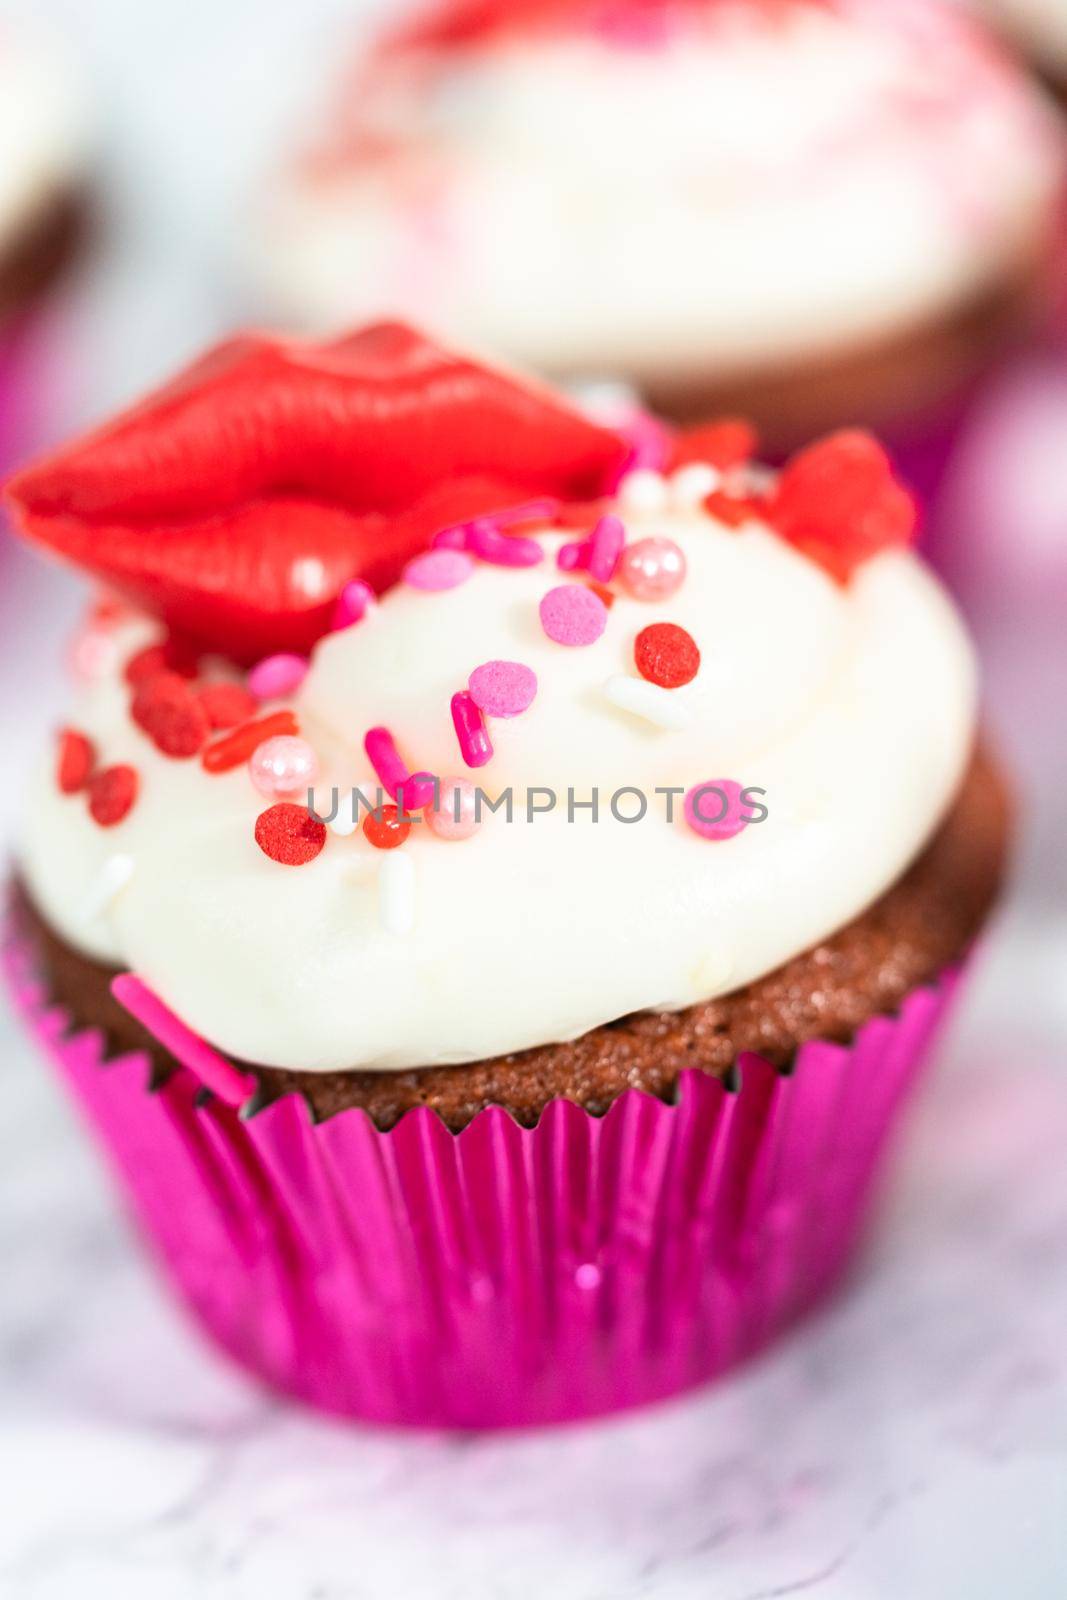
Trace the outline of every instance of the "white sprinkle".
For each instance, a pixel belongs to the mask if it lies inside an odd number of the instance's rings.
[[[670,501],[667,480],[659,473],[647,468],[640,468],[625,476],[618,485],[617,498],[620,506],[625,512],[638,513],[658,513],[666,510]]]
[[[679,691],[667,689],[639,678],[620,674],[609,679],[604,686],[604,692],[608,700],[617,707],[641,717],[659,727],[677,731],[691,722],[691,712],[679,697]]]
[[[720,487],[722,480],[722,474],[709,463],[695,462],[678,469],[669,480],[670,499],[674,508],[681,511],[694,509],[701,505],[704,499]]]
[[[107,858],[95,882],[86,895],[81,907],[81,918],[86,923],[92,923],[106,912],[119,892],[128,884],[133,875],[135,863],[133,857],[124,853],[117,853]]]
[[[406,936],[412,932],[415,922],[415,905],[416,879],[414,863],[410,855],[401,849],[395,849],[383,854],[378,873],[379,921],[384,931],[400,936]]]

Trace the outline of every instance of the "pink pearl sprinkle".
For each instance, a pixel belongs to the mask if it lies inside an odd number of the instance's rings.
[[[407,563],[403,571],[403,578],[411,586],[421,590],[433,592],[449,590],[460,585],[470,577],[474,569],[474,562],[471,556],[464,551],[438,548],[417,556]]]
[[[750,819],[749,810],[742,802],[743,786],[732,780],[707,780],[689,790],[684,799],[684,813],[686,821],[692,830],[705,839],[719,841],[731,838],[744,829]]]
[[[548,638],[567,646],[584,646],[593,643],[603,634],[607,620],[607,609],[603,602],[592,590],[580,585],[562,585],[551,590],[541,599],[539,611],[542,626]]]
[[[291,695],[300,687],[309,669],[308,658],[295,654],[281,653],[262,659],[248,674],[247,687],[255,697],[263,701]]]
[[[621,555],[616,576],[632,598],[645,601],[661,600],[674,594],[684,581],[686,573],[686,559],[680,547],[671,539],[664,537],[648,537],[625,547]]]
[[[338,631],[361,621],[367,613],[375,607],[377,603],[374,591],[363,580],[353,580],[343,587],[336,604],[331,624],[332,631]]]
[[[393,736],[387,728],[378,726],[367,731],[364,740],[364,749],[384,790],[395,800],[399,787],[409,779],[409,772],[397,749]]]
[[[467,767],[476,768],[483,766],[492,758],[493,748],[480,710],[469,692],[461,691],[453,695],[451,702],[452,717],[462,757]]]
[[[440,787],[440,802],[437,807],[429,806],[425,812],[426,822],[435,835],[444,840],[462,840],[471,837],[480,826],[480,819],[476,813],[476,791],[474,785],[464,778],[450,777],[442,780]]]
[[[249,761],[249,773],[255,788],[267,798],[279,799],[301,793],[313,785],[318,774],[318,762],[314,751],[305,740],[294,736],[279,735],[266,740],[256,748]]]
[[[526,710],[533,701],[537,691],[537,678],[532,669],[521,663],[499,660],[491,660],[474,669],[469,678],[470,693],[476,705],[487,715],[505,718],[517,716]]]

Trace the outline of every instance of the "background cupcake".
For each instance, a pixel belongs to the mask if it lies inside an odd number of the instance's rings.
[[[1067,13],[1059,0],[977,0],[977,6],[994,22],[1005,29],[1029,55],[1061,97],[1067,89]]]

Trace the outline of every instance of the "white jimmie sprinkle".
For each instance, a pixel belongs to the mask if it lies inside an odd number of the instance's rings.
[[[378,873],[379,920],[384,931],[400,936],[411,934],[415,924],[416,875],[414,863],[410,855],[399,849],[383,854]]]
[[[604,687],[605,696],[615,706],[640,717],[661,728],[675,730],[686,727],[691,722],[691,714],[684,702],[678,700],[678,690],[669,690],[641,679],[621,674],[608,679]]]
[[[96,879],[82,902],[81,911],[82,920],[87,923],[93,922],[107,911],[118,894],[129,883],[134,871],[134,858],[126,853],[117,853],[107,858]]]

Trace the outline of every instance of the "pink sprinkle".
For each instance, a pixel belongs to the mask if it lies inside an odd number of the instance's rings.
[[[428,806],[432,805],[438,792],[436,780],[433,774],[421,771],[405,779],[398,787],[396,797],[405,813],[410,816]]]
[[[469,579],[474,569],[474,561],[465,551],[442,548],[436,548],[415,557],[403,569],[403,578],[410,585],[420,590],[433,592],[448,590],[458,586]]]
[[[470,696],[484,714],[504,718],[514,717],[525,711],[534,700],[537,690],[537,678],[533,670],[521,663],[493,659],[473,669],[469,679]]]
[[[684,799],[684,813],[686,821],[692,830],[705,839],[714,840],[726,840],[738,834],[750,822],[750,813],[742,801],[743,787],[733,780],[709,780],[690,789]]]
[[[476,523],[471,527],[467,541],[467,549],[484,562],[506,567],[525,568],[539,564],[543,558],[543,552],[536,540],[504,534],[489,523]]]
[[[113,978],[110,988],[115,1000],[149,1031],[163,1047],[196,1076],[225,1103],[234,1107],[240,1107],[258,1087],[255,1078],[242,1073],[191,1030],[134,974],[126,973]]]
[[[462,691],[452,695],[451,706],[452,716],[462,757],[466,765],[473,768],[484,766],[492,757],[493,749],[481,712],[470,693]]]
[[[592,590],[580,585],[562,585],[551,590],[541,599],[539,611],[542,626],[548,638],[567,646],[582,646],[592,644],[603,634],[607,620],[607,609],[603,602]]]
[[[615,572],[625,541],[625,530],[619,518],[613,515],[606,515],[599,519],[589,535],[584,540],[563,544],[557,555],[557,564],[561,570],[568,571],[578,569],[587,570],[593,578],[602,583],[610,582]]]
[[[624,463],[607,486],[610,493],[615,491],[620,481],[634,470],[645,468],[657,471],[662,470],[668,460],[670,451],[670,437],[663,425],[652,415],[635,408],[613,424],[630,445],[630,452]]]
[[[399,754],[393,737],[387,728],[378,726],[367,731],[364,740],[364,749],[384,790],[395,800],[399,789],[409,778],[408,769]]]
[[[251,693],[257,698],[264,701],[291,695],[300,687],[309,669],[308,658],[296,654],[280,653],[263,659],[248,674],[247,685]]]
[[[361,621],[367,613],[375,607],[377,603],[374,591],[363,580],[352,580],[343,587],[336,604],[331,624],[332,631],[338,631]]]

